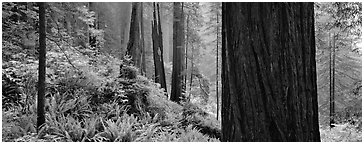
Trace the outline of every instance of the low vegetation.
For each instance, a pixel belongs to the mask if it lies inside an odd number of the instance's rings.
[[[63,71],[68,74],[60,77],[53,73],[53,77],[59,77],[48,82],[46,102],[46,123],[38,133],[36,130],[36,105],[35,101],[36,95],[36,78],[28,73],[20,72],[23,75],[11,74],[5,72],[15,65],[10,64],[3,72],[3,86],[7,86],[3,91],[3,125],[2,141],[28,142],[32,141],[53,142],[95,142],[104,141],[108,142],[135,141],[143,142],[164,141],[200,141],[204,142],[213,141],[219,141],[220,135],[220,123],[213,117],[194,104],[185,102],[181,105],[175,103],[168,100],[164,91],[160,86],[145,77],[138,74],[138,69],[130,64],[130,60],[127,56],[122,63],[124,65],[119,69],[116,59],[109,59],[114,65],[108,65],[105,73],[96,73],[102,68],[96,67],[92,70],[86,68],[78,72],[71,68]],[[55,67],[50,67],[49,72],[55,70]]]

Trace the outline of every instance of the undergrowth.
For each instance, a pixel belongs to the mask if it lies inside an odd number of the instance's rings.
[[[116,59],[100,56],[99,64],[86,64],[87,62],[74,63],[81,69],[74,69],[66,62],[58,59],[58,64],[50,65],[47,72],[48,79],[45,106],[46,114],[46,122],[39,132],[36,131],[36,95],[37,91],[36,86],[37,77],[33,76],[37,69],[30,69],[27,71],[22,71],[28,65],[36,65],[36,62],[24,64],[6,62],[3,66],[3,84],[11,86],[7,90],[3,91],[3,103],[5,97],[7,104],[3,105],[2,114],[2,141],[29,142],[123,142],[135,141],[140,142],[175,141],[219,141],[219,129],[218,122],[192,104],[186,103],[182,105],[169,101],[164,90],[160,88],[160,85],[153,82],[147,78],[138,74],[138,69],[128,63],[128,57],[123,62],[123,67],[119,69],[120,62]],[[102,65],[103,61],[107,62],[106,65]],[[54,54],[55,60],[58,55]],[[63,71],[58,70],[62,67]],[[107,69],[102,72],[101,69]]]
[[[320,130],[321,141],[324,142],[361,142],[362,140],[362,132],[361,127],[359,128],[355,126],[348,123],[344,123],[346,124],[339,125],[330,129],[329,127],[321,127]]]

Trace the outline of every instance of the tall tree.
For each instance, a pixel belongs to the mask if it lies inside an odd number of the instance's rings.
[[[185,48],[184,42],[185,44],[185,33],[186,29],[185,24],[185,14],[184,9],[185,3],[182,2],[181,5],[181,32],[182,30],[181,35],[182,39],[181,56],[181,62],[182,60],[181,69],[182,84],[181,89],[182,87],[182,93],[186,93],[186,87],[185,80],[187,72],[186,71],[186,65],[185,61],[186,57]]]
[[[140,6],[141,6],[140,2],[133,2],[132,5],[132,10],[130,27],[130,31],[129,40],[127,48],[127,54],[131,55],[135,66],[139,68],[142,68],[142,53],[141,53],[143,48],[142,47],[142,40],[141,35],[142,37],[141,30],[141,18],[140,14],[141,14]]]
[[[331,128],[331,126],[333,122],[334,117],[333,112],[333,95],[332,91],[333,85],[332,78],[333,74],[332,67],[332,49],[330,39],[331,39],[330,37],[330,33],[329,35],[329,48],[330,50],[329,55],[330,55],[329,62],[329,93],[330,97],[329,95],[330,101],[329,99],[330,106],[330,111],[329,109],[330,113],[329,111],[330,114],[329,125]]]
[[[159,9],[159,4],[155,5],[157,4],[153,3],[153,13],[152,32],[153,50],[153,54],[155,69],[155,82],[156,82],[162,85],[160,86],[164,89],[167,94],[167,89],[166,82],[164,65],[163,56],[163,40],[162,33],[160,16]]]
[[[183,18],[183,3],[179,2],[174,2],[174,6],[173,13],[174,17],[173,18],[173,57],[172,78],[172,82],[171,95],[170,99],[176,102],[180,102],[182,96],[183,80],[183,58],[184,38],[183,29],[184,25]]]
[[[217,27],[216,36],[216,97],[217,103],[216,101],[217,107],[217,112],[216,110],[217,116],[217,121],[219,117],[219,32],[220,34],[219,29],[219,12],[216,12],[216,23]]]
[[[334,32],[333,39],[331,42],[331,38],[329,34],[329,36],[330,60],[329,69],[330,67],[330,93],[330,119],[329,123],[330,127],[333,127],[335,122],[334,115],[335,117],[335,48],[335,34]]]
[[[208,8],[208,13],[206,14],[209,19],[205,22],[207,26],[205,30],[207,36],[214,36],[217,38],[209,40],[208,43],[212,48],[216,56],[216,68],[215,76],[216,88],[216,107],[217,119],[219,118],[220,106],[220,101],[219,86],[220,88],[219,81],[219,77],[220,77],[219,73],[221,69],[219,66],[221,62],[219,62],[219,54],[220,56],[219,48],[221,48],[221,37],[220,33],[221,25],[221,2],[210,2],[212,3],[207,3]],[[216,54],[215,52],[216,49]]]
[[[184,3],[183,10],[184,8],[184,16],[186,19],[185,36],[186,34],[185,44],[186,48],[185,49],[185,65],[186,63],[185,76],[188,77],[189,75],[189,91],[187,91],[187,81],[185,78],[186,90],[186,96],[188,92],[188,99],[190,99],[194,90],[192,90],[194,78],[198,78],[196,73],[197,68],[194,64],[198,65],[199,61],[198,59],[202,59],[199,54],[201,49],[204,49],[205,45],[204,46],[203,40],[200,33],[202,29],[203,25],[202,24],[204,21],[202,12],[201,7],[204,7],[198,2],[192,2],[190,3]],[[199,48],[200,49],[195,49],[195,48]],[[190,65],[187,64],[190,63]]]
[[[98,29],[98,19],[95,19],[99,16],[98,15],[96,12],[94,16],[93,14],[94,20],[94,21],[88,25],[88,30],[89,30],[88,34],[89,36],[88,41],[91,48],[95,48],[97,47],[97,43],[96,36],[90,31],[97,29]],[[95,3],[89,2],[88,4],[89,10],[96,11],[97,11],[97,6],[96,8]]]
[[[350,112],[352,114],[357,113],[357,114],[361,113],[361,97],[352,92],[354,89],[358,88],[356,84],[361,83],[361,71],[362,67],[361,62],[361,52],[357,50],[361,48],[357,44],[361,42],[361,3],[353,2],[347,2],[329,3],[315,3],[315,34],[317,51],[316,49],[316,57],[318,85],[319,119],[321,124],[330,125],[331,118],[342,116],[346,117],[345,114],[347,109],[356,109]],[[350,116],[346,118],[335,119],[335,123],[344,122],[341,120],[348,120]],[[332,108],[333,104],[331,103],[335,103],[334,109],[335,112],[330,114],[330,110],[333,112]],[[333,42],[335,39],[335,51],[333,51]],[[334,84],[332,80],[334,72],[335,77]],[[335,52],[335,60],[333,60],[333,52]],[[335,70],[333,70],[333,62],[335,62]],[[336,88],[333,94],[332,88]],[[335,97],[333,101],[333,95],[334,93]],[[333,40],[333,34],[335,35]]]
[[[160,3],[157,4],[158,18],[158,28],[159,42],[160,46],[159,44],[160,55],[161,65],[160,64],[161,68],[159,69],[161,69],[160,73],[161,77],[160,82],[166,93],[167,95],[167,89],[165,73],[164,65],[163,50],[163,37],[161,25],[161,20],[160,7]],[[167,96],[168,98],[168,95]]]
[[[222,60],[222,83],[223,87],[222,91],[223,95],[222,104],[222,141],[320,141],[318,118],[317,91],[316,76],[315,46],[314,23],[314,10],[313,3],[223,3],[223,37]]]
[[[189,36],[189,15],[187,15],[186,19],[185,38],[185,58],[184,56],[185,60],[185,68],[186,70],[184,76],[184,86],[187,93],[187,76],[188,60],[188,52]]]
[[[38,99],[37,106],[37,129],[38,131],[45,122],[44,105],[45,90],[46,84],[45,85],[46,65],[46,30],[45,11],[45,4],[44,2],[40,2],[39,4],[38,2],[39,8],[39,54],[38,83],[38,94],[37,101]]]
[[[141,69],[141,73],[142,75],[146,75],[146,51],[145,44],[144,40],[145,42],[144,33],[144,25],[143,21],[144,21],[143,15],[144,15],[143,13],[144,9],[143,2],[141,2],[140,15],[140,21],[141,37],[141,47],[142,59],[141,61],[142,65],[141,63],[142,68]]]

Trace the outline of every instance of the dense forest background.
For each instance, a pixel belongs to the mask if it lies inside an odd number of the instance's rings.
[[[118,3],[106,2],[60,3],[56,2],[45,3],[46,59],[45,122],[39,130],[37,124],[38,71],[40,47],[39,43],[40,9],[37,3],[25,2],[2,2],[2,141],[151,141],[221,141],[221,101],[225,97],[221,95],[222,83],[221,79],[222,15],[221,3],[190,2],[178,3],[167,2],[163,3]],[[362,93],[361,89],[362,21],[362,3],[315,3],[314,7],[318,105],[321,141],[362,141]],[[181,90],[175,95],[176,89]]]

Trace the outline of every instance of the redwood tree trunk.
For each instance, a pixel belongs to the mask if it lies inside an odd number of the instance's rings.
[[[132,5],[132,11],[131,18],[130,31],[129,40],[127,48],[127,54],[131,55],[135,66],[139,68],[142,68],[142,48],[141,29],[141,21],[140,12],[141,14],[140,7],[140,2],[133,2]]]
[[[144,41],[145,41],[144,34],[144,25],[143,20],[144,22],[143,13],[144,8],[143,6],[143,2],[141,2],[140,11],[140,21],[141,37],[141,51],[142,55],[141,64],[142,68],[141,66],[141,74],[145,76],[146,76],[146,53],[145,55],[146,51]]]
[[[153,17],[152,30],[153,50],[153,54],[155,70],[155,82],[159,83],[166,93],[167,93],[167,88],[166,83],[164,66],[163,55],[163,41],[161,25],[159,9],[159,4],[157,4],[157,9],[155,3],[153,3]]]
[[[183,7],[181,2],[174,2],[174,6],[173,13],[174,16],[173,21],[173,57],[172,78],[171,95],[170,100],[177,102],[180,102],[182,95],[183,80],[183,76],[182,72],[184,67],[183,66],[183,52],[184,43],[183,45],[184,40],[183,27]]]
[[[314,10],[313,3],[223,3],[223,37],[222,60],[222,83],[223,87],[222,91],[223,95],[222,102],[222,141],[320,141],[318,115],[315,51],[314,24]]]

